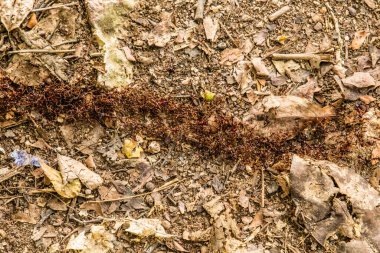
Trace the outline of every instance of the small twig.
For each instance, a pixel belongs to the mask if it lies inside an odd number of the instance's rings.
[[[7,54],[14,54],[31,53],[48,53],[52,54],[61,53],[74,53],[75,51],[74,49],[62,50],[43,49],[42,49],[27,49],[23,50],[16,50],[7,52]]]
[[[343,42],[339,26],[339,22],[334,13],[332,8],[329,3],[325,3],[325,4],[329,11],[332,17],[334,23],[335,31],[337,35],[337,40],[339,48],[338,49],[336,52],[336,62],[339,66],[340,65],[343,63],[342,60],[342,56],[341,56],[343,49]]]
[[[285,6],[283,7],[274,13],[269,16],[268,18],[270,21],[274,21],[275,20],[286,13],[286,12],[290,11],[290,7],[289,6]]]
[[[94,201],[88,201],[88,203],[102,203],[109,202],[122,201],[129,200],[134,198],[146,196],[156,192],[162,191],[171,187],[183,181],[185,180],[183,180],[175,179],[171,181],[154,190],[150,192],[134,195],[124,197],[113,199],[104,200]]]
[[[52,47],[56,47],[67,44],[77,43],[78,41],[78,39],[74,39],[70,40],[64,41],[63,42],[52,45]]]
[[[98,57],[103,56],[103,54],[99,52],[96,52],[88,54],[91,56],[89,57]]]
[[[197,5],[195,16],[195,20],[202,20],[204,15],[204,9],[206,2],[206,0],[198,0]]]
[[[331,55],[326,54],[322,54],[304,53],[286,54],[284,54],[274,53],[271,58],[274,60],[312,60],[318,58],[322,61],[330,62],[332,59],[331,60]]]
[[[262,176],[261,177],[262,181],[261,179],[262,183],[261,181],[262,185],[261,198],[261,207],[264,208],[265,204],[265,183],[264,172],[264,168],[262,168],[261,170],[262,174],[261,172]]]
[[[10,179],[11,178],[21,173],[21,169],[20,168],[16,168],[16,169],[9,172],[1,176],[0,177],[0,183]]]
[[[32,12],[38,12],[48,10],[54,9],[67,7],[77,5],[79,4],[76,2],[74,2],[72,3],[57,5],[46,7],[34,9],[33,8]]]

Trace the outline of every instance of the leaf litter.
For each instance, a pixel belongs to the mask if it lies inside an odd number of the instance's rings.
[[[46,3],[51,9],[24,14],[19,11],[16,21],[0,26],[0,55],[4,60],[0,66],[8,71],[0,74],[0,109],[6,116],[0,115],[0,129],[13,129],[0,137],[4,152],[0,156],[0,169],[7,174],[0,176],[5,196],[1,200],[1,216],[7,230],[22,231],[8,218],[17,213],[19,221],[36,225],[27,237],[32,243],[21,241],[31,251],[47,249],[57,253],[70,238],[71,246],[81,251],[120,252],[127,248],[136,251],[174,250],[185,252],[193,250],[235,252],[298,251],[298,244],[310,251],[349,251],[359,247],[367,252],[375,252],[378,214],[365,199],[356,197],[365,191],[368,198],[373,195],[368,186],[378,189],[377,151],[379,136],[377,104],[379,73],[377,69],[379,44],[372,30],[376,2],[360,1],[346,8],[337,2],[331,11],[328,6],[292,3],[282,7],[281,3],[260,1],[254,6],[244,2],[232,1],[228,3],[197,1],[160,2],[154,6],[143,0],[134,5],[131,1],[85,1],[84,5],[52,6]],[[322,205],[325,215],[315,220],[310,212],[315,204],[294,195],[294,187],[305,183],[293,184],[292,169],[297,160],[292,154],[298,154],[311,164],[318,163],[313,168],[324,180],[316,176],[311,184],[316,190],[315,181],[327,184],[321,191],[328,191]],[[25,150],[27,156],[43,157],[50,162],[58,152],[58,166],[53,162],[36,169],[27,160],[19,174],[13,175],[15,165],[6,151]],[[327,54],[336,59],[327,63],[305,59],[270,60],[276,52],[293,57],[308,51],[311,55]],[[35,119],[48,135],[39,135],[40,129],[17,119],[30,110],[38,110],[42,116]],[[99,121],[103,126],[86,132],[68,126],[77,120],[87,124],[86,120]],[[359,176],[337,165],[342,163],[352,164]],[[46,54],[7,52],[23,50],[48,50]],[[106,88],[135,86],[120,93],[100,88]],[[185,179],[169,188],[160,188],[178,177]],[[13,242],[8,237],[0,250],[8,251]],[[35,5],[24,10],[44,8],[45,1],[36,1]],[[194,18],[192,10],[203,10],[202,18]],[[164,243],[157,233],[163,229],[168,237]],[[82,14],[84,6],[89,16],[89,27]],[[112,228],[107,224],[110,220],[122,225]],[[128,222],[114,219],[132,215]],[[358,16],[366,14],[366,25]],[[70,52],[54,54],[56,49]],[[31,213],[40,215],[28,220]],[[355,23],[355,32],[348,21]],[[253,26],[244,25],[257,20]],[[6,11],[15,13],[15,7]],[[38,208],[29,205],[38,202]],[[340,19],[335,22],[334,12]],[[296,220],[290,216],[298,213]],[[51,183],[54,189],[46,188]]]

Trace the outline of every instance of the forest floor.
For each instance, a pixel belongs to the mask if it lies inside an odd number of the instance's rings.
[[[380,252],[380,87],[380,5],[374,0],[341,1],[261,0],[177,0],[101,1],[40,0],[16,1],[0,1],[0,252],[105,252],[255,252]]]

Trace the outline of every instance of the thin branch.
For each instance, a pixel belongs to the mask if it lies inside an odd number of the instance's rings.
[[[32,53],[48,53],[52,54],[63,53],[74,53],[75,51],[74,49],[62,50],[43,49],[42,49],[27,49],[23,50],[16,50],[7,52],[7,54],[15,54]]]
[[[35,9],[32,10],[32,12],[38,12],[48,10],[60,8],[63,8],[71,6],[78,5],[78,3],[76,2],[71,3],[58,5],[57,5],[46,7]]]
[[[339,66],[342,62],[342,54],[341,56],[343,49],[343,42],[339,26],[339,22],[334,13],[332,8],[329,3],[325,3],[325,4],[329,11],[332,17],[334,23],[335,31],[337,35],[338,38],[337,39],[339,48],[338,49],[336,52],[336,62]]]

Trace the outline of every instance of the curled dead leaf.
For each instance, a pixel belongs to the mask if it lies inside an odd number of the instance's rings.
[[[369,32],[365,31],[357,31],[359,32],[355,32],[354,38],[351,44],[351,48],[355,50],[360,49],[366,39],[369,35]]]

